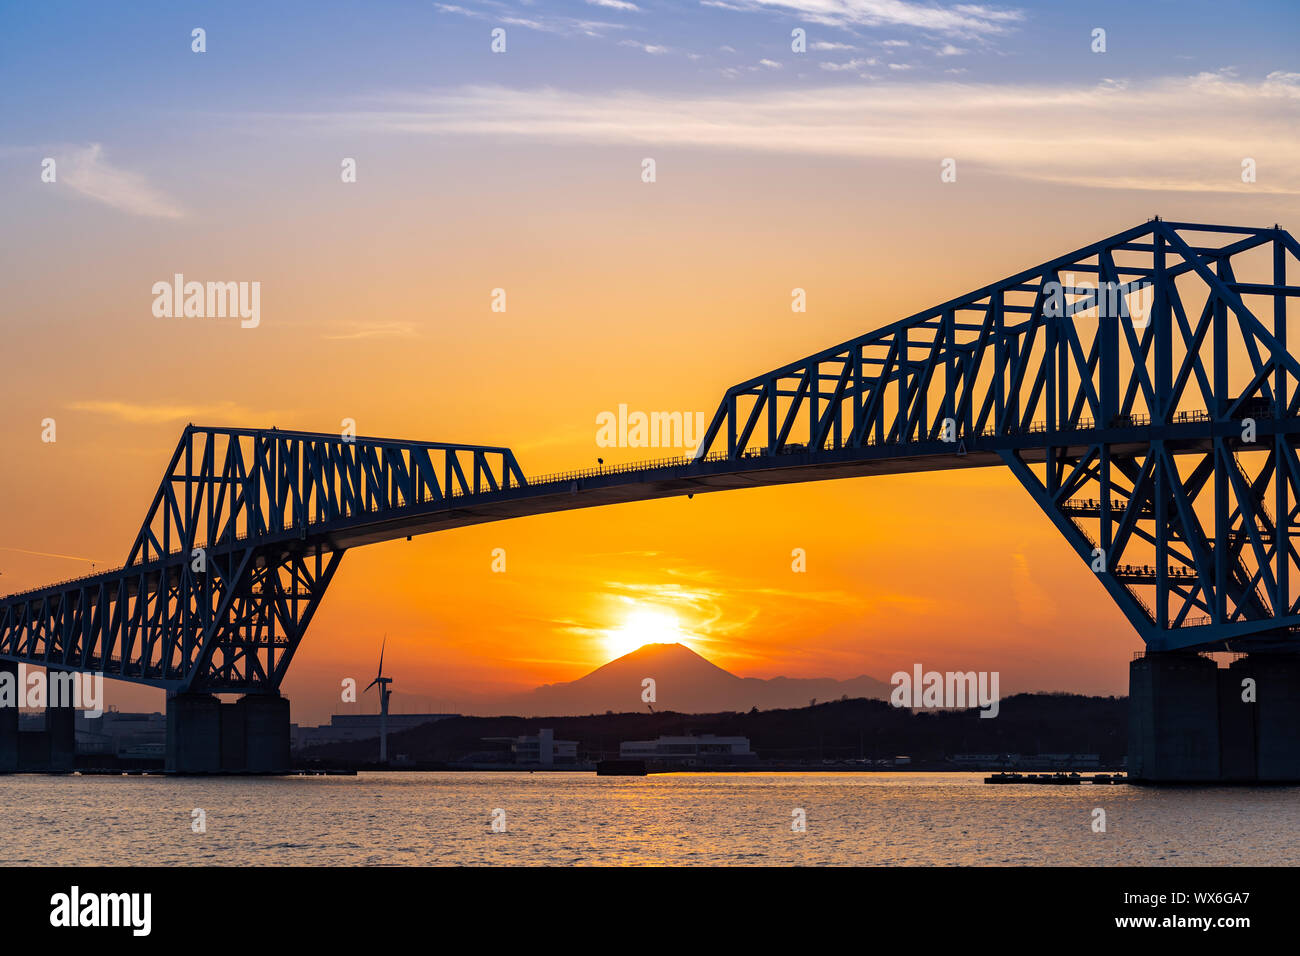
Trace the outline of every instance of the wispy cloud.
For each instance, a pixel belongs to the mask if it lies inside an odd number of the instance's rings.
[[[382,323],[362,326],[349,325],[335,332],[324,334],[321,338],[334,341],[357,340],[372,338],[380,338],[397,337],[401,338],[414,337],[416,333],[415,327],[409,323]]]
[[[939,162],[942,157],[956,158],[959,168],[983,168],[1018,177],[1096,187],[1207,191],[1300,192],[1300,169],[1290,160],[1300,152],[1300,127],[1293,121],[1300,102],[1300,81],[1279,71],[1258,82],[1246,82],[1223,73],[1083,86],[964,84],[954,81],[680,96],[635,92],[579,93],[559,90],[480,87],[386,97],[369,110],[298,116],[301,121],[356,131],[479,135],[604,144],[648,143],[721,149]],[[1261,171],[1257,184],[1243,185],[1239,177],[1241,157],[1255,157]]]
[[[876,58],[855,58],[848,61],[840,62],[824,61],[819,64],[820,68],[826,71],[834,72],[847,71],[859,71],[865,67],[875,65],[877,62]]]
[[[1030,567],[1028,557],[1023,553],[1016,552],[1012,557],[1013,562],[1010,577],[1010,588],[1015,599],[1016,609],[1021,623],[1030,626],[1042,626],[1052,624],[1060,618],[1060,606],[1042,585]]]
[[[93,143],[88,146],[56,154],[56,181],[83,196],[132,214],[151,217],[176,219],[184,217],[183,210],[139,175],[112,165],[105,159],[102,144]]]
[[[1005,33],[1025,19],[1020,9],[1005,9],[976,4],[960,4],[949,6],[913,3],[906,0],[731,0],[726,3],[706,1],[705,5],[735,10],[776,10],[795,13],[808,21],[838,27],[907,27],[960,36],[991,36]]]
[[[639,49],[648,54],[655,55],[662,55],[671,51],[667,46],[644,43],[640,41],[632,40],[621,40],[618,45]]]
[[[620,24],[574,17],[550,15],[526,4],[515,7],[500,2],[491,4],[493,9],[469,8],[456,4],[435,3],[434,7],[440,12],[507,26],[514,26],[534,31],[559,35],[583,35],[591,37],[600,37],[611,31],[626,29],[624,25]],[[637,10],[636,5],[618,0],[587,0],[595,5],[618,10]]]
[[[202,404],[135,403],[115,400],[84,400],[67,403],[68,409],[103,415],[132,424],[159,424],[178,421],[199,421],[205,419],[217,422],[244,422],[260,417],[259,413],[237,403],[228,401],[206,405]]]
[[[93,558],[69,555],[58,553],[33,550],[7,546],[0,546],[0,550],[29,555],[34,556],[55,558],[90,563],[107,563],[98,558]]]

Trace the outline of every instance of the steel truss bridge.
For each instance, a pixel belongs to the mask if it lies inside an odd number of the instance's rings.
[[[1300,294],[1293,283],[1300,247],[1287,231],[1171,222],[1156,219],[734,386],[725,393],[695,456],[527,478],[509,448],[344,437],[334,434],[189,426],[184,431],[122,568],[0,599],[0,659],[79,670],[183,692],[275,692],[346,550],[362,545],[489,521],[600,505],[775,484],[939,469],[1008,467],[1117,603],[1150,650],[1300,649],[1300,558],[1290,540],[1300,512],[1300,365],[1288,350],[1287,300]]]

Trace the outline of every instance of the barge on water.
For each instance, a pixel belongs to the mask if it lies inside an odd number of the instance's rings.
[[[1036,774],[998,773],[984,778],[985,784],[1020,784],[1075,785],[1086,783],[1097,785],[1127,784],[1127,775],[1105,773],[1088,776],[1072,773],[1057,772]]]

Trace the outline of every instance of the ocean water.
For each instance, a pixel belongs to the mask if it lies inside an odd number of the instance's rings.
[[[194,778],[17,775],[0,777],[0,864],[411,865],[565,865],[614,864],[831,865],[1300,864],[1300,788],[1153,789],[1130,786],[983,785],[980,773],[673,774],[615,778],[553,773],[370,773],[354,777]],[[193,832],[194,809],[203,809],[207,832]],[[792,832],[795,810],[804,810],[807,832]],[[1105,833],[1092,830],[1097,808],[1105,811]],[[505,828],[493,833],[494,810]]]

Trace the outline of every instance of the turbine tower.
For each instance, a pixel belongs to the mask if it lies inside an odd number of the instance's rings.
[[[392,683],[392,678],[383,676],[383,663],[384,649],[386,645],[386,634],[381,649],[377,677],[366,687],[364,693],[377,684],[380,686],[380,732],[379,739],[380,743],[379,760],[381,764],[387,764],[387,722],[390,692],[388,685]]]

